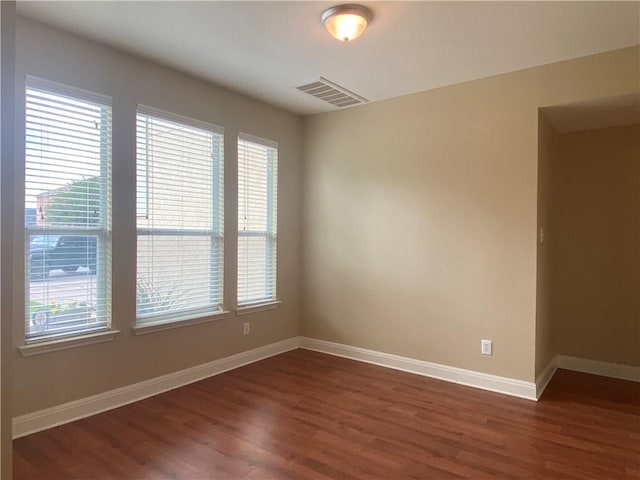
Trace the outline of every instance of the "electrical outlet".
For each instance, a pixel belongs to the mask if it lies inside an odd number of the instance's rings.
[[[481,354],[488,355],[492,355],[492,341],[483,339],[481,342]]]
[[[243,335],[245,335],[245,336],[250,334],[250,322],[244,322],[243,327]]]

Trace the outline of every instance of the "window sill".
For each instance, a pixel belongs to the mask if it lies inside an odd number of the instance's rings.
[[[169,321],[153,322],[137,325],[133,327],[133,333],[136,335],[141,335],[179,328],[197,324],[206,323],[214,321],[223,320],[229,312],[227,311],[219,311],[221,312],[208,313],[202,316],[179,319]]]
[[[268,310],[277,309],[283,301],[272,301],[269,302],[251,305],[245,306],[240,306],[235,309],[236,316],[240,316]]]
[[[108,330],[90,334],[64,338],[53,340],[44,340],[18,347],[18,349],[23,356],[30,356],[48,353],[61,350],[75,348],[88,345],[112,341],[119,332],[118,330]]]

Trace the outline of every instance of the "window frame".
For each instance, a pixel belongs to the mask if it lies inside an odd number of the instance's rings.
[[[137,298],[134,333],[145,333],[169,329],[175,326],[200,323],[208,318],[213,319],[224,318],[224,241],[224,127],[141,104],[137,104],[136,112],[136,292],[138,288],[139,252],[138,239],[142,236],[206,236],[216,243],[219,258],[217,271],[211,270],[210,293],[215,289],[213,285],[217,284],[218,298],[209,305],[182,309],[164,313],[139,314]],[[139,163],[138,123],[140,115],[151,118],[205,131],[211,134],[213,146],[217,143],[221,152],[216,162],[212,152],[211,211],[212,216],[211,229],[186,229],[146,227],[140,228],[137,223],[142,219],[150,220],[150,198],[148,157],[145,161],[144,173],[145,197],[143,202],[139,201],[138,194],[141,183],[138,175],[140,170]],[[144,212],[137,210],[141,203],[145,205]],[[144,152],[149,151],[148,143]],[[210,257],[209,264],[214,261]]]
[[[49,350],[45,345],[58,344],[53,350],[61,349],[65,343],[82,343],[82,338],[112,336],[118,331],[112,330],[111,252],[112,246],[111,238],[112,220],[112,138],[113,124],[112,97],[27,74],[24,85],[24,123],[23,128],[24,138],[22,155],[24,160],[22,181],[23,189],[22,201],[26,203],[28,138],[27,129],[29,90],[67,98],[76,102],[82,102],[106,109],[101,115],[107,115],[107,125],[101,124],[101,128],[106,128],[105,132],[101,131],[100,136],[108,135],[105,145],[101,144],[100,163],[100,205],[99,224],[94,226],[78,227],[45,227],[27,224],[26,217],[23,221],[24,243],[23,263],[24,279],[24,291],[22,296],[25,302],[24,307],[24,351]],[[104,299],[96,308],[95,315],[97,326],[63,332],[30,334],[27,327],[31,320],[31,303],[30,240],[36,236],[96,236],[96,291],[100,293]],[[23,210],[27,211],[24,203]],[[36,216],[40,213],[36,209]]]
[[[281,303],[278,299],[277,276],[277,236],[278,161],[279,148],[278,142],[243,132],[239,132],[237,140],[238,150],[237,160],[238,172],[238,209],[240,204],[240,190],[239,186],[240,178],[239,171],[241,167],[240,150],[240,143],[245,142],[267,148],[267,202],[265,206],[267,213],[267,224],[265,230],[247,230],[242,228],[239,211],[238,218],[237,245],[238,249],[237,260],[237,286],[236,297],[237,313],[247,313],[274,308]],[[240,300],[240,244],[241,238],[264,237],[265,241],[265,278],[272,277],[272,290],[270,294],[263,297]],[[267,254],[273,249],[272,256]]]

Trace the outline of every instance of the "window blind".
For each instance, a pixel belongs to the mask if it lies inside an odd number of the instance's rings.
[[[137,120],[137,324],[168,321],[192,317],[221,309],[223,288],[223,128],[147,107],[139,106]]]
[[[25,104],[25,228],[26,302],[25,339],[30,341],[108,328],[110,321],[110,240],[111,210],[110,190],[111,172],[111,109],[110,98],[30,77],[27,81]]]
[[[238,141],[238,281],[237,301],[239,306],[263,303],[276,300],[277,244],[277,143],[245,134],[240,134]]]

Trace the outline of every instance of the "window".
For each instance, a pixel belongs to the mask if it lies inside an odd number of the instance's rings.
[[[26,299],[25,340],[30,341],[107,329],[110,323],[111,134],[111,107],[109,98],[29,77],[26,89],[25,127],[25,231]]]
[[[223,130],[218,127],[146,107],[139,107],[137,118],[137,325],[179,320],[206,315],[221,310],[223,290]]]
[[[274,301],[276,300],[277,219],[277,143],[240,133],[238,141],[238,299],[238,306],[246,306]]]

